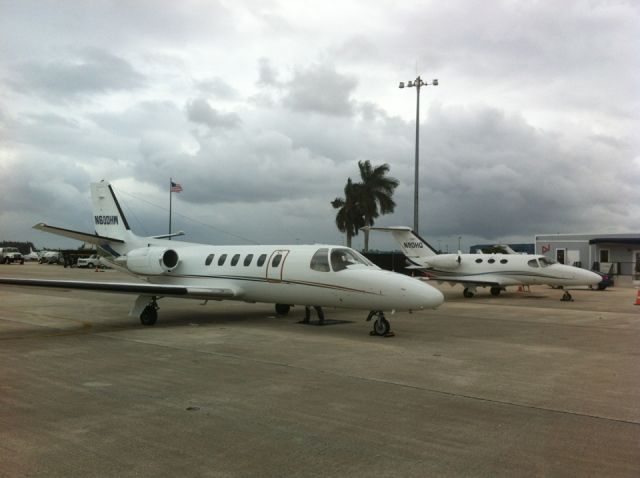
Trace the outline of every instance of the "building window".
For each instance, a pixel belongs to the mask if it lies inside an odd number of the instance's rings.
[[[599,253],[600,261],[598,262],[603,263],[609,263],[610,261],[610,251],[607,249],[600,249]]]
[[[236,266],[239,260],[240,256],[240,254],[235,254],[232,258],[231,262],[231,266]]]
[[[218,262],[218,266],[222,266],[225,262],[227,257],[227,254],[223,254],[219,257]]]
[[[250,265],[253,258],[253,254],[248,254],[245,258],[243,263],[245,267]]]
[[[267,255],[265,254],[261,254],[258,259],[257,262],[257,266],[260,267],[264,265]]]
[[[211,265],[212,262],[214,258],[215,254],[211,254],[206,257],[205,265],[207,266]]]

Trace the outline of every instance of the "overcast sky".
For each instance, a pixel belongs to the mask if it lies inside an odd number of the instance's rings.
[[[391,164],[391,175],[399,179],[396,213],[379,218],[378,225],[412,225],[416,90],[398,88],[398,81],[439,78],[440,86],[421,89],[421,125],[420,232],[432,242],[455,249],[460,235],[464,249],[476,242],[532,242],[534,233],[640,232],[640,47],[640,4],[636,1],[353,1],[327,2],[283,1],[0,1],[0,240],[32,240],[38,247],[79,244],[30,229],[37,222],[92,232],[88,182],[105,179],[113,183],[135,232],[148,235],[165,233],[168,226],[168,181],[171,176],[185,191],[174,195],[174,229],[185,229],[189,241],[216,243],[344,243],[344,237],[336,230],[330,201],[342,194],[347,177],[358,178],[357,160]],[[387,248],[391,245],[381,234],[372,236],[372,248]]]

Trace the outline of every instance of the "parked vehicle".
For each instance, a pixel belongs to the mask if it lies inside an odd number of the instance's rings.
[[[17,248],[13,247],[0,247],[0,263],[6,264],[13,263],[17,263],[24,264],[24,259],[22,255]]]
[[[97,255],[94,254],[89,257],[79,258],[78,259],[76,265],[78,267],[86,267],[91,268],[95,267],[100,264],[100,263],[99,259]]]
[[[597,288],[597,290],[604,290],[608,287],[613,287],[614,285],[614,281],[613,276],[612,276],[608,274],[597,271],[592,271],[601,276],[602,280],[596,285],[594,286],[590,286],[593,288]]]

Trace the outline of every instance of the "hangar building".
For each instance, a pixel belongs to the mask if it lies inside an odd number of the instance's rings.
[[[577,265],[584,268],[620,275],[635,275],[640,276],[640,234],[546,234],[535,236],[535,253],[544,255],[558,262],[570,265]]]

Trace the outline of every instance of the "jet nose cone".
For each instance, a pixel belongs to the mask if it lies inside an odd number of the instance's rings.
[[[432,286],[416,279],[411,279],[414,281],[413,294],[418,300],[418,307],[421,309],[434,309],[441,305],[444,301],[444,295],[439,290]]]
[[[602,281],[602,277],[600,275],[590,271],[584,271],[586,272],[585,277],[586,275],[585,279],[589,285],[595,285]]]

